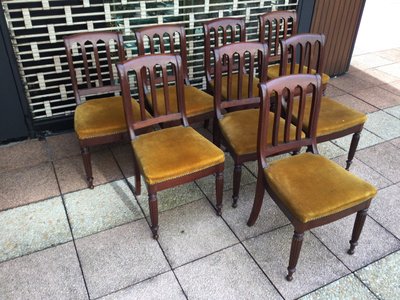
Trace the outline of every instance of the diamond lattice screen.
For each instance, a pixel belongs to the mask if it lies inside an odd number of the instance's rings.
[[[202,23],[207,20],[228,16],[246,17],[247,35],[247,40],[257,40],[257,16],[267,11],[276,10],[296,9],[297,0],[271,0],[267,1],[221,0],[185,1],[186,0],[156,1],[100,0],[3,0],[1,3],[4,9],[12,42],[20,72],[34,120],[48,119],[53,117],[69,115],[73,113],[75,106],[62,37],[83,31],[115,30],[123,32],[126,52],[128,58],[137,55],[137,51],[134,36],[135,29],[151,25],[165,23],[180,23],[185,25],[188,47],[188,58],[189,76],[192,84],[199,88],[205,88],[205,83],[203,61],[203,40]]]

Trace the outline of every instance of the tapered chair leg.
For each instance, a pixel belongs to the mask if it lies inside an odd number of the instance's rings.
[[[85,169],[86,177],[88,185],[89,188],[92,189],[94,188],[93,182],[93,178],[91,161],[91,157],[90,152],[88,147],[81,147],[81,152],[83,160],[84,167]]]
[[[257,179],[256,191],[253,205],[250,217],[249,218],[247,224],[249,226],[253,226],[255,223],[259,215],[262,206],[265,190],[262,177],[259,173]]]
[[[366,219],[368,209],[365,209],[358,212],[356,218],[353,229],[351,241],[350,239],[350,248],[347,253],[351,255],[355,253],[355,248],[358,244],[358,240],[360,236],[363,227]]]
[[[290,255],[288,270],[288,274],[285,278],[289,281],[293,281],[293,275],[296,270],[296,267],[301,249],[304,235],[304,232],[299,232],[295,231],[293,236]]]
[[[210,121],[210,119],[206,119],[205,121],[204,119],[203,127],[204,129],[208,129]]]
[[[216,174],[216,179],[215,183],[216,187],[216,203],[217,215],[220,216],[221,216],[222,212],[222,208],[223,192],[223,181],[224,183],[223,176],[223,172],[220,172]]]
[[[360,137],[361,132],[358,132],[354,133],[352,138],[348,155],[348,158],[346,162],[346,170],[349,170],[351,164],[356,152]]]
[[[235,164],[234,168],[233,181],[233,194],[232,198],[233,200],[232,207],[236,208],[239,196],[240,184],[241,180],[242,166],[241,164]]]
[[[139,166],[135,157],[133,157],[134,162],[135,182],[135,195],[140,195],[141,193],[141,176],[139,168]]]
[[[158,207],[157,198],[156,194],[149,194],[149,206],[151,222],[151,229],[153,236],[154,239],[158,239],[158,228],[159,230],[158,222]]]
[[[218,120],[216,119],[214,119],[213,122],[213,142],[217,147],[221,148],[221,138],[218,124]]]

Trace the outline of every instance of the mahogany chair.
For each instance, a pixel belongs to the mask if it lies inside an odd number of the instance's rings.
[[[73,90],[77,105],[74,116],[74,127],[80,144],[86,176],[89,188],[93,188],[93,177],[89,147],[104,144],[128,140],[128,136],[123,107],[118,78],[113,69],[113,64],[125,58],[122,35],[116,32],[87,32],[64,37],[64,41]],[[139,113],[139,105],[132,99],[132,109],[134,116]]]
[[[286,73],[280,72],[280,40],[285,39],[298,33],[298,28],[297,15],[296,11],[275,11],[271,12],[268,12],[259,16],[259,41],[267,43],[270,50],[270,58],[269,62],[273,64],[269,66],[267,75],[269,79],[273,79],[287,73],[294,73],[287,71]],[[322,73],[322,66],[318,66],[319,69],[311,69],[311,74],[319,73],[322,77],[323,92],[325,90],[330,78],[328,74]],[[297,64],[296,69],[298,73],[299,66]],[[307,73],[307,70],[305,70],[299,73]]]
[[[156,54],[137,57],[117,65],[122,90],[126,120],[135,159],[135,177],[136,193],[140,195],[140,173],[143,177],[148,190],[151,227],[154,239],[158,239],[158,216],[157,193],[162,190],[189,182],[216,173],[216,202],[217,214],[221,214],[223,185],[224,153],[211,142],[188,126],[183,99],[185,74],[180,56],[175,54]],[[138,136],[136,131],[146,128],[152,128],[156,125],[180,121],[182,125],[165,128]],[[154,114],[153,118],[147,118],[145,107],[145,88],[149,88],[152,96]],[[133,83],[133,89],[137,91],[140,105],[140,113],[137,118],[132,112],[131,97],[131,83]],[[178,111],[174,111],[171,104],[170,89],[170,76],[174,76],[175,90],[177,98]],[[165,110],[162,114],[158,108],[157,93],[159,88],[156,84],[161,82]]]
[[[325,96],[321,99],[321,107],[317,129],[317,142],[320,143],[342,137],[351,134],[353,134],[346,164],[347,171],[351,164],[355,154],[363,127],[367,119],[366,115],[360,112],[354,110]],[[318,73],[322,69],[324,57],[324,45],[325,39],[322,34],[299,34],[281,41],[281,75],[292,74],[298,73],[296,67],[299,66],[301,70],[309,73],[314,63]],[[302,119],[304,129],[309,126],[309,118]],[[309,102],[307,102],[306,110],[309,114],[310,109]],[[296,123],[298,119],[295,113],[293,120]],[[296,108],[298,104],[296,100],[294,104]]]
[[[268,61],[268,49],[266,44],[255,42],[245,42],[226,45],[214,50],[215,66],[214,76],[215,80],[214,102],[215,108],[216,120],[214,128],[214,143],[219,146],[222,141],[225,146],[234,160],[233,189],[233,207],[236,207],[239,195],[242,166],[244,162],[257,160],[257,131],[259,110],[254,107],[254,103],[258,107],[260,101],[259,94],[259,90],[253,88],[260,82],[265,81],[266,77],[265,67]],[[245,90],[241,82],[248,78],[249,84]],[[258,71],[258,78],[253,76],[256,68]],[[281,130],[279,138],[281,139],[284,133]],[[233,68],[236,63],[239,68]],[[240,83],[237,85],[233,84],[236,81]],[[276,116],[279,121],[279,114]]]
[[[206,128],[209,120],[213,115],[213,97],[207,93],[196,88],[190,85],[187,63],[187,49],[185,29],[182,25],[174,24],[158,25],[146,27],[135,31],[139,55],[153,54],[158,53],[180,53],[182,60],[182,67],[184,71],[184,97],[186,112],[189,122],[206,121],[205,126]],[[178,111],[177,98],[173,85],[169,91],[171,107],[174,112]],[[163,96],[163,89],[161,88],[156,91],[158,102],[158,108],[161,112],[165,112],[165,107],[162,105],[164,101]],[[151,95],[147,94],[148,105],[152,110],[152,102]]]
[[[318,114],[321,103],[321,75],[301,74],[281,77],[261,84],[261,99],[257,149],[258,163],[258,174],[256,192],[252,212],[248,221],[249,227],[254,224],[259,214],[262,205],[265,189],[294,226],[294,230],[289,261],[287,280],[292,281],[302,245],[304,231],[327,224],[357,212],[348,254],[353,254],[363,227],[371,200],[376,195],[376,189],[368,183],[347,171],[325,157],[318,155],[316,134]],[[283,151],[292,151],[302,147],[307,147],[308,152],[292,156],[267,164],[265,158],[279,153]],[[296,110],[300,119],[310,118],[310,125],[305,131],[305,136],[301,134],[304,129],[302,121],[297,123],[295,136],[288,134],[289,130],[292,125],[292,115]],[[271,123],[271,110],[274,106],[275,115],[279,114],[282,106],[286,106],[288,112],[283,123],[275,118]],[[277,138],[280,127],[284,125],[285,133],[283,141]],[[295,100],[294,96],[299,94],[300,105],[296,108],[294,104]],[[306,102],[310,102],[310,116],[306,111]],[[312,96],[305,95],[311,87]],[[272,133],[272,145],[267,142]],[[271,107],[271,98],[273,98],[275,105]]]

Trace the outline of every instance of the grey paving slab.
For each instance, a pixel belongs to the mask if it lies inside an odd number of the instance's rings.
[[[353,95],[362,100],[372,105],[382,109],[398,105],[400,104],[400,96],[394,94],[387,90],[380,87],[374,87],[352,92]]]
[[[158,299],[173,300],[186,299],[183,292],[178,283],[175,277],[172,272],[168,272],[155,277],[154,277],[122,290],[101,298],[99,299],[106,300],[126,300],[137,299],[160,300]]]
[[[80,148],[78,139],[74,131],[70,133],[68,133],[47,137],[46,139],[49,149],[50,155],[53,160],[57,160],[71,156],[80,155]],[[91,151],[94,150],[92,146]]]
[[[0,173],[0,211],[11,208],[35,202],[52,197],[60,195],[60,191],[58,187],[56,178],[51,163],[47,162],[31,167],[22,168]]]
[[[330,159],[346,154],[347,152],[339,147],[333,143],[329,141],[321,143],[320,142],[317,146],[319,153],[319,154],[324,156]],[[301,150],[304,152],[305,150],[306,149]]]
[[[349,94],[345,94],[345,95],[338,96],[333,98],[335,100],[357,111],[363,112],[364,113],[368,113],[373,112],[378,110],[379,109],[366,102]]]
[[[91,298],[103,296],[134,284],[154,276],[170,270],[169,266],[157,242],[152,239],[150,230],[146,221],[143,219],[138,221],[95,234],[81,239],[76,240],[76,245],[89,292]]]
[[[386,140],[389,140],[400,136],[400,120],[393,116],[383,111],[378,111],[368,115],[368,119],[365,125],[365,128],[373,133]]]
[[[352,274],[340,279],[320,289],[305,296],[300,298],[302,300],[312,300],[329,299],[333,300],[354,299],[361,299],[372,300],[377,299],[359,279]]]
[[[400,62],[396,62],[396,63],[379,67],[377,69],[384,72],[394,76],[400,77]]]
[[[372,203],[368,213],[373,218],[379,223],[392,233],[398,238],[400,239],[400,227],[399,223],[400,207],[399,205],[400,201],[400,184],[396,184],[398,185],[393,185],[384,189],[380,190]]]
[[[350,172],[356,175],[370,183],[376,187],[376,188],[381,189],[388,186],[392,184],[390,180],[387,179],[377,172],[361,161],[356,158],[354,158],[352,163],[350,167]],[[346,165],[347,155],[343,155],[332,160],[344,167]],[[357,152],[356,155],[357,157]]]
[[[351,72],[330,80],[330,84],[331,84],[336,87],[347,92],[347,93],[368,88],[379,85],[379,83],[376,79],[371,76],[366,76],[368,77],[360,78],[356,73],[358,72]],[[363,71],[358,71],[361,72]]]
[[[357,147],[358,150],[361,149],[369,147],[385,141],[385,140],[372,133],[365,129],[361,132],[361,136]],[[351,134],[344,137],[331,141],[336,145],[337,145],[342,148],[348,150],[350,147],[350,145],[353,135]]]
[[[381,51],[376,52],[376,56],[377,55],[393,62],[400,61],[400,49],[396,48],[392,49],[388,49]]]
[[[125,177],[135,176],[134,175],[134,162],[133,158],[134,156],[132,148],[130,143],[119,143],[117,144],[111,145],[111,147],[110,148],[115,158]]]
[[[282,299],[262,272],[257,266],[245,250],[242,245],[236,245],[176,269],[175,272],[181,284],[189,299]]]
[[[233,230],[240,240],[244,240],[266,232],[287,224],[290,222],[273,201],[266,191],[265,193],[263,205],[256,223],[251,227],[247,226],[247,221],[250,215],[254,200],[256,183],[243,186],[240,192],[240,197],[237,208],[233,208],[232,205],[231,191],[224,194],[224,203],[222,218],[228,223],[229,227]]]
[[[357,152],[357,158],[393,182],[396,183],[400,181],[400,159],[399,152],[398,148],[389,142],[385,142],[366,149],[363,149]]]
[[[132,192],[124,180],[117,181],[97,186],[93,189],[86,189],[64,195],[65,201],[73,233],[75,238],[79,238],[85,236],[139,219],[144,217],[136,200]]]
[[[383,85],[380,86],[380,87],[393,93],[397,95],[400,95],[400,79],[399,81],[391,82],[387,84]]]
[[[312,232],[348,267],[353,271],[358,269],[400,248],[400,241],[395,238],[371,218],[367,217],[364,227],[354,254],[352,255],[347,254],[347,250],[348,250],[355,218],[355,214],[327,225],[313,229]]]
[[[396,118],[400,119],[400,105],[396,106],[393,107],[389,108],[388,108],[384,110],[386,113],[391,114],[391,115],[396,117]]]
[[[28,299],[32,300],[53,299],[88,299],[81,271],[74,247],[73,243],[71,242],[38,252],[12,260],[0,264],[0,298],[9,300],[14,299]]]
[[[165,211],[200,199],[204,197],[204,195],[199,188],[194,182],[191,182],[186,184],[175,187],[161,191],[157,193],[158,204],[158,208],[159,212]],[[141,195],[136,196],[146,216],[149,216],[148,195],[147,189],[142,178],[142,186]],[[134,177],[130,177],[128,180],[130,184],[134,187]]]
[[[222,219],[216,215],[215,210],[205,198],[174,209],[161,213],[159,217],[160,235],[159,240],[164,252],[173,268],[210,254],[239,242],[232,232]]]
[[[394,139],[390,141],[391,143],[392,144],[399,148],[400,148],[400,138],[395,138],[397,139]]]
[[[290,225],[256,237],[244,242],[245,246],[260,265],[276,287],[286,299],[293,299],[308,293],[349,273],[349,270],[320,242],[309,232],[305,234],[297,268],[293,281],[289,282],[285,279],[287,272],[291,242],[293,234],[293,227]]]
[[[24,255],[72,240],[70,230],[64,208],[62,202],[61,197],[57,197],[45,201],[32,204],[1,212],[0,213],[0,262],[6,260]]]
[[[343,95],[347,94],[346,93],[346,92],[330,84],[328,84],[326,89],[325,92],[325,96],[331,97],[335,97]]]
[[[382,85],[388,83],[394,82],[400,79],[399,77],[382,71],[376,68],[372,69],[368,69],[364,70],[361,72],[356,72],[355,75],[360,78],[362,79],[366,77],[373,79],[377,82],[377,85]]]
[[[384,58],[380,56],[375,53],[370,53],[366,54],[354,56],[353,56],[351,60],[351,65],[355,67],[360,70],[364,70],[366,69],[373,68],[393,63],[393,61]]]
[[[400,270],[400,251],[390,255],[356,272],[356,276],[360,278],[379,298],[384,299],[391,299],[395,300],[399,298],[400,292],[399,278]]]

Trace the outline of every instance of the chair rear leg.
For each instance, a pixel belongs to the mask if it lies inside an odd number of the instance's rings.
[[[216,188],[216,201],[217,215],[220,216],[221,216],[222,212],[222,208],[223,188],[223,172],[219,172],[217,173],[216,174],[216,178],[215,182]]]
[[[291,249],[288,270],[288,274],[285,278],[289,281],[293,281],[293,275],[296,270],[296,267],[301,249],[304,235],[304,232],[298,232],[295,230],[293,235]]]
[[[352,235],[352,237],[350,241],[350,248],[347,253],[351,255],[355,253],[355,248],[358,244],[358,240],[360,236],[363,227],[366,219],[368,209],[363,209],[365,210],[358,211],[354,225]]]
[[[236,208],[239,196],[240,184],[241,180],[242,166],[241,164],[235,164],[234,168],[233,181],[233,194],[232,198],[233,200],[232,207]]]
[[[262,206],[265,190],[262,178],[261,179],[260,173],[257,178],[256,191],[253,205],[250,217],[249,218],[247,224],[249,226],[253,226],[255,223],[259,215]]]
[[[348,158],[346,162],[346,170],[349,170],[351,164],[356,152],[360,137],[361,131],[354,133],[352,138],[348,155]]]
[[[88,147],[81,147],[81,153],[85,170],[87,182],[89,188],[92,189],[94,188],[93,181],[92,166],[91,161],[91,157],[90,152]]]
[[[135,181],[135,195],[140,195],[141,193],[141,176],[139,166],[136,159],[134,155],[133,156],[134,163]]]
[[[204,129],[208,129],[210,121],[210,119],[206,119],[205,121],[204,119],[203,127]]]
[[[152,194],[149,193],[149,206],[151,222],[151,229],[153,236],[153,238],[157,240],[158,238],[158,228],[159,230],[158,221],[158,208],[157,197],[156,193]]]
[[[213,142],[217,147],[221,148],[221,138],[218,124],[218,120],[216,119],[214,119],[213,124]]]

